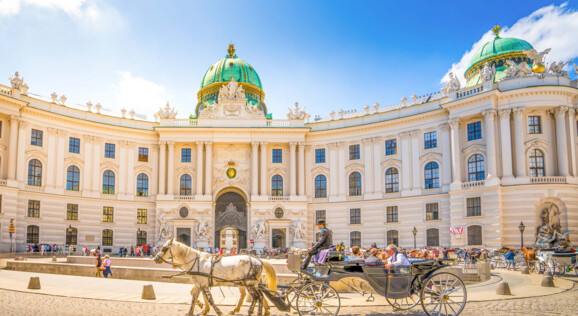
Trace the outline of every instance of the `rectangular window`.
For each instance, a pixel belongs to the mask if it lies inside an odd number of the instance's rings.
[[[282,149],[273,149],[272,152],[272,162],[275,163],[282,163]]]
[[[72,137],[70,137],[69,140],[69,152],[78,154],[80,150],[80,139]]]
[[[358,246],[356,247],[361,247],[361,233],[358,231],[354,231],[350,233],[350,245],[351,247]]]
[[[439,216],[438,203],[427,203],[426,206],[426,220],[428,221],[435,220],[439,220]]]
[[[147,224],[147,213],[148,213],[147,209],[137,209],[137,224]]]
[[[424,139],[425,149],[436,148],[437,146],[437,132],[430,132],[424,134]]]
[[[105,143],[105,158],[109,158],[114,159],[115,157],[115,144],[107,143]]]
[[[350,224],[361,224],[361,220],[360,209],[350,209]]]
[[[386,153],[384,154],[389,155],[393,155],[397,154],[397,148],[396,139],[385,140]]]
[[[315,163],[324,163],[326,162],[325,153],[325,148],[320,148],[322,149],[316,149],[315,152]]]
[[[478,122],[471,123],[467,125],[468,135],[468,141],[470,141],[480,139],[482,138],[481,122],[478,121]]]
[[[141,162],[148,162],[148,148],[139,147],[138,152],[138,161]]]
[[[542,133],[541,128],[541,123],[540,116],[529,116],[528,119],[528,126],[529,134],[540,134]]]
[[[108,223],[113,223],[114,219],[114,208],[105,206],[104,208],[103,206],[103,222]]]
[[[349,160],[356,160],[360,159],[360,145],[358,144],[356,145],[350,145],[349,148]]]
[[[388,206],[386,209],[386,219],[388,223],[391,223],[398,222],[398,207],[396,206]]]
[[[191,149],[189,148],[182,148],[181,151],[181,162],[186,163],[190,163],[191,161]]]
[[[28,217],[32,217],[39,218],[40,210],[40,201],[36,200],[29,200],[28,203],[28,210],[27,215]]]
[[[31,134],[31,145],[42,147],[43,135],[43,131],[32,129]]]
[[[66,219],[67,220],[78,220],[78,204],[67,204]]]
[[[316,210],[316,215],[315,226],[319,220],[326,220],[326,211],[324,210]]]
[[[35,225],[30,225],[28,226],[27,227],[27,237],[26,242],[29,244],[35,244],[39,243],[39,227]]]
[[[472,198],[467,198],[467,216],[480,216],[482,215],[481,210],[481,198],[479,197],[476,197]]]

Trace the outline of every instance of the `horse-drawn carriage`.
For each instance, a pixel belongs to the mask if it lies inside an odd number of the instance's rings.
[[[550,272],[553,274],[557,273],[565,275],[566,271],[573,270],[576,275],[578,275],[578,252],[566,252],[560,251],[553,249],[542,249],[538,251],[532,269],[537,273]]]

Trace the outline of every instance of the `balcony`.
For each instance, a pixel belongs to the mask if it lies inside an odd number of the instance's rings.
[[[384,199],[395,198],[401,197],[401,192],[391,192],[389,193],[383,193],[383,197]]]
[[[482,92],[483,92],[483,85],[481,84],[478,85],[473,87],[463,89],[456,92],[456,95],[457,99],[463,98],[478,94]]]
[[[25,189],[28,191],[40,192],[44,192],[45,191],[44,187],[41,186],[27,185],[26,184]]]
[[[538,184],[547,183],[566,183],[566,177],[556,176],[551,176],[547,177],[534,177],[530,178],[530,183],[540,183]]]
[[[290,199],[290,197],[288,196],[269,196],[268,199],[270,201],[289,201]]]
[[[328,202],[328,198],[326,197],[322,198],[311,198],[310,197],[309,202],[314,203],[319,203]]]
[[[423,195],[428,195],[441,194],[442,192],[442,188],[434,188],[430,189],[424,189],[422,192]]]
[[[473,188],[483,187],[485,184],[485,180],[480,180],[478,181],[474,181],[462,183],[462,189],[465,190]]]
[[[176,195],[175,197],[174,195],[174,200],[179,201],[193,201],[195,200],[195,196],[193,195]]]
[[[347,196],[346,198],[348,201],[363,200],[363,195],[356,195],[352,196]]]

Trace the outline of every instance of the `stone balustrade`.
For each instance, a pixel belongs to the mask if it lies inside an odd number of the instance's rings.
[[[385,199],[392,198],[396,198],[401,197],[401,192],[393,192],[389,193],[383,193],[383,198]]]
[[[44,192],[45,190],[46,189],[42,186],[26,185],[25,188],[28,191],[40,192]]]
[[[473,181],[462,183],[462,189],[465,190],[473,188],[483,187],[485,184],[485,180],[480,180],[478,181]]]
[[[566,177],[560,176],[549,176],[547,177],[534,177],[530,178],[530,183],[566,183]]]
[[[290,197],[288,196],[271,196],[267,199],[269,199],[269,201],[289,201],[290,199]]]
[[[456,95],[458,99],[468,97],[483,92],[483,85],[481,84],[468,88],[462,89],[458,91],[457,90],[457,95]]]
[[[442,193],[442,188],[433,188],[431,189],[426,189],[422,191],[422,194],[425,195],[431,195],[438,194]]]
[[[7,180],[5,179],[0,179],[0,186],[7,186]]]
[[[3,94],[11,96],[13,96],[13,92],[11,88],[3,85],[0,85],[0,93]]]
[[[191,195],[176,195],[178,196],[174,196],[174,200],[179,201],[193,201],[195,200],[195,196]]]

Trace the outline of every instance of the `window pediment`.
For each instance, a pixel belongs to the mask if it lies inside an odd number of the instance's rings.
[[[350,164],[346,166],[345,170],[347,171],[358,170],[364,170],[364,166],[361,164],[356,162],[354,163],[350,163]]]
[[[34,157],[40,157],[44,159],[42,160],[46,160],[48,155],[43,152],[38,150],[30,150],[26,152],[26,155],[30,156],[31,158]]]
[[[465,147],[462,151],[463,154],[478,153],[484,153],[485,151],[485,145],[473,144],[472,145]]]
[[[425,154],[420,157],[420,160],[440,160],[442,157],[442,155],[438,153],[435,153],[431,152],[426,154]]]
[[[325,167],[319,166],[314,168],[311,171],[311,173],[316,174],[329,174],[329,169]]]
[[[548,149],[549,145],[550,144],[546,141],[540,138],[536,138],[529,140],[524,144],[526,148],[526,152],[527,151],[531,149],[542,149],[544,150]]]
[[[76,157],[71,157],[64,159],[64,164],[67,165],[72,165],[70,164],[77,165],[83,165],[83,161]]]

